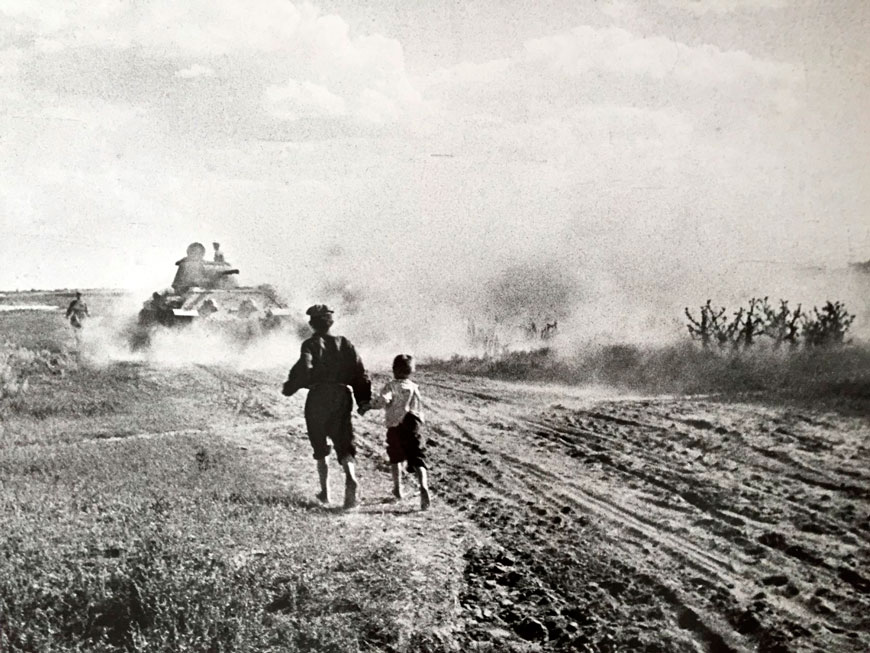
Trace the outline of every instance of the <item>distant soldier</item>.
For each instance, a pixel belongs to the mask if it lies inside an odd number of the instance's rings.
[[[73,328],[77,330],[82,328],[85,320],[89,317],[89,313],[87,305],[82,299],[82,293],[78,291],[75,294],[75,298],[69,305],[66,311],[66,316]]]
[[[72,327],[77,346],[81,342],[81,331],[84,325],[85,320],[89,317],[89,313],[87,305],[82,299],[82,292],[76,291],[74,300],[69,305],[66,311],[66,317]]]
[[[307,431],[319,475],[320,492],[316,497],[324,503],[329,503],[328,472],[327,458],[331,450],[328,439],[333,443],[338,460],[345,472],[344,508],[356,507],[358,483],[355,473],[355,445],[351,419],[354,398],[363,412],[371,407],[371,381],[360,358],[351,342],[344,337],[331,335],[330,330],[333,324],[333,311],[324,305],[313,305],[307,311],[310,325],[314,331],[313,335],[302,343],[300,357],[291,369],[282,391],[285,396],[291,396],[302,388],[309,388],[305,409]]]
[[[221,265],[226,264],[225,256],[220,250],[220,244],[217,242],[213,242],[213,247],[214,251],[213,260],[215,264]]]

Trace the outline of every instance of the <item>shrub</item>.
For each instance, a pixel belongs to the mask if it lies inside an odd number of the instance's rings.
[[[6,342],[0,344],[0,401],[16,399],[27,393],[30,388],[30,381],[31,377],[42,375],[50,375],[63,376],[67,371],[76,367],[76,361],[67,354],[52,352],[46,349],[36,351]]]
[[[814,307],[814,318],[805,318],[802,330],[806,346],[815,347],[841,345],[845,342],[845,335],[856,317],[849,313],[841,302],[833,302],[827,301],[821,311]]]
[[[790,309],[786,300],[780,300],[779,310],[772,308],[766,298],[750,298],[748,305],[737,310],[730,321],[724,318],[726,308],[713,309],[710,300],[700,308],[699,318],[695,318],[687,307],[683,310],[688,320],[687,327],[691,338],[700,342],[706,350],[714,342],[721,348],[751,348],[762,335],[772,339],[774,347],[778,349],[785,342],[792,348],[798,347],[801,337],[806,347],[835,346],[844,344],[846,334],[856,317],[849,313],[841,302],[827,301],[821,311],[814,306],[812,317],[802,311],[801,304],[794,310]]]
[[[421,368],[517,381],[554,382],[573,384],[602,384],[643,392],[688,393],[772,391],[790,394],[863,400],[870,399],[870,348],[847,344],[837,348],[816,348],[782,351],[771,349],[702,349],[687,343],[652,348],[624,345],[592,347],[566,355],[545,348],[529,352],[512,352],[496,359],[454,357],[448,360],[431,361]]]
[[[800,303],[795,310],[790,309],[786,300],[780,300],[780,306],[778,310],[774,310],[765,300],[763,308],[767,323],[765,333],[773,339],[775,348],[779,348],[784,342],[795,348],[799,340],[801,322],[804,316]]]

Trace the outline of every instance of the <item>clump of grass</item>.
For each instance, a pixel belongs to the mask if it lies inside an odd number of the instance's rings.
[[[347,651],[397,648],[401,640],[400,604],[409,600],[398,551],[382,543],[355,542],[350,556],[330,519],[319,519],[290,497],[277,495],[240,458],[237,450],[201,435],[0,449],[0,520],[0,651],[76,651],[102,652],[192,651]]]
[[[34,376],[57,375],[62,376],[78,366],[75,359],[67,353],[53,351],[46,349],[34,350],[5,341],[0,344],[0,401],[17,397],[26,394],[30,385],[30,379]]]

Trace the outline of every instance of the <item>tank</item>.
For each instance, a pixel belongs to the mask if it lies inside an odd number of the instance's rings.
[[[170,289],[154,293],[143,305],[138,315],[137,328],[132,340],[134,348],[146,346],[154,329],[161,327],[180,327],[194,323],[203,323],[228,334],[244,339],[254,337],[289,323],[291,311],[278,297],[274,289],[268,286],[245,287],[237,284],[239,270],[228,263],[219,248],[219,244],[215,242],[213,260],[205,260],[205,247],[199,243],[192,243],[187,249],[187,255],[176,262],[177,270]]]

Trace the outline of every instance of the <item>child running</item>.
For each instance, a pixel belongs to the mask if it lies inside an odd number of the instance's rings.
[[[393,494],[398,500],[403,498],[401,462],[407,462],[407,472],[416,474],[420,487],[420,510],[426,510],[430,507],[431,499],[428,484],[428,475],[424,447],[421,441],[420,429],[423,422],[422,401],[418,385],[410,379],[415,370],[413,357],[409,355],[397,355],[392,363],[394,379],[385,385],[379,395],[374,397],[370,407],[374,409],[384,408],[387,431],[387,452],[391,465],[393,485]],[[361,407],[359,411],[363,415],[369,407]]]

